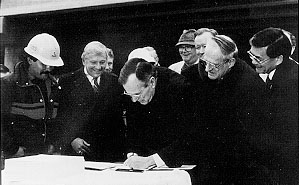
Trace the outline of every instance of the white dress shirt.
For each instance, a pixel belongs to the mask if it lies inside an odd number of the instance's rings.
[[[259,75],[263,80],[265,83],[267,78],[269,75],[269,79],[272,80],[273,77],[276,70],[275,68],[274,70],[272,70],[268,75],[267,73],[263,74],[259,74]]]
[[[85,74],[92,86],[95,86],[94,79],[95,81],[95,78],[88,74],[86,67],[84,67],[84,72]],[[100,75],[97,79],[97,84],[100,84]]]

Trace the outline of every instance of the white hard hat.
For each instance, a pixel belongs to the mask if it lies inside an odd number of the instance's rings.
[[[64,65],[63,61],[60,56],[60,47],[55,37],[46,33],[42,33],[35,36],[29,41],[28,46],[24,48],[25,52],[32,56],[36,58],[45,65],[52,66],[62,66]]]
[[[129,60],[133,58],[139,58],[143,59],[148,62],[154,62],[154,63],[156,62],[154,58],[155,57],[152,57],[150,53],[147,49],[143,48],[139,48],[135,49],[129,54],[128,59]]]

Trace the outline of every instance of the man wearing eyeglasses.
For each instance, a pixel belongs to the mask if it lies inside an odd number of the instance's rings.
[[[196,30],[194,29],[190,29],[188,30],[184,30],[182,34],[179,39],[178,43],[175,45],[178,47],[179,53],[182,59],[182,61],[175,63],[169,66],[168,68],[180,74],[182,73],[180,72],[193,65],[197,63],[198,63],[198,57],[196,53],[195,45],[194,40],[194,34]]]
[[[269,162],[271,166],[279,175],[279,184],[299,184],[298,171],[299,166],[298,162],[299,158],[298,121],[298,63],[294,60],[290,58],[291,52],[291,46],[290,42],[282,29],[270,27],[260,31],[254,35],[249,42],[251,47],[248,52],[256,71],[265,82],[265,87],[267,91],[265,98],[267,102],[265,105],[268,109],[267,113],[268,123],[266,126],[271,128],[269,132],[267,132],[267,142],[264,143],[264,147],[270,148],[275,158]]]
[[[238,49],[234,41],[230,38],[224,35],[216,35],[208,40],[204,53],[201,59],[205,66],[205,70],[208,78],[198,79],[198,85],[196,91],[197,95],[194,99],[195,114],[197,119],[197,124],[194,129],[196,134],[193,134],[190,140],[191,147],[194,152],[194,158],[198,158],[198,178],[197,180],[198,184],[269,184],[271,175],[267,173],[268,169],[263,163],[263,153],[261,153],[258,145],[259,141],[259,130],[262,124],[263,109],[261,109],[263,90],[263,82],[251,67],[246,63],[238,58]]]
[[[185,130],[191,127],[192,121],[188,111],[192,112],[191,110],[192,106],[188,105],[188,98],[187,93],[188,84],[183,76],[167,68],[158,66],[154,66],[145,60],[140,58],[132,58],[126,62],[120,73],[119,81],[123,86],[125,90],[124,94],[130,97],[131,101],[127,106],[127,133],[129,146],[128,151],[128,158],[124,163],[130,167],[145,169],[155,166],[159,167],[164,165],[171,166],[181,166],[185,161],[180,159],[189,159],[178,157],[184,155],[184,145],[180,147],[173,147],[178,143],[185,133]]]
[[[200,28],[194,33],[195,37],[194,41],[195,43],[196,54],[198,55],[199,59],[203,56],[207,43],[207,41],[213,37],[214,36],[218,34],[218,33],[216,30],[207,28]],[[197,86],[198,85],[197,81],[199,80],[208,79],[207,77],[207,73],[205,70],[205,65],[203,61],[202,60],[198,60],[200,61],[194,65],[191,66],[181,72],[181,74],[187,77],[190,81],[193,86]],[[191,76],[186,76],[189,75]]]

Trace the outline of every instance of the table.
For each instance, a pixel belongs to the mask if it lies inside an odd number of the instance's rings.
[[[41,162],[41,160],[35,163],[36,164],[21,170],[17,171],[12,171],[10,167],[12,166],[11,161],[6,162],[5,168],[2,172],[1,177],[2,181],[2,185],[171,185],[191,185],[191,181],[190,176],[185,170],[178,170],[178,169],[162,171],[153,171],[135,172],[115,171],[115,169],[110,168],[100,171],[83,169],[79,171],[70,168],[70,170],[73,170],[72,174],[68,173],[62,174],[58,172],[62,167],[62,164],[58,169],[50,168],[54,161],[45,162]],[[69,161],[60,158],[60,165],[62,160],[66,162],[63,166],[67,166],[72,160],[77,167],[80,161],[72,157]],[[27,174],[25,177],[23,173],[25,170]],[[24,160],[22,163],[18,164],[24,166]],[[12,159],[14,162],[18,159]],[[31,175],[31,178],[25,178]],[[42,170],[43,167],[48,169]]]

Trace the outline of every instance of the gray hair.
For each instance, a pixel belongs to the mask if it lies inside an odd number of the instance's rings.
[[[93,41],[91,42],[86,45],[82,54],[81,57],[83,61],[85,60],[87,56],[92,55],[96,55],[105,57],[107,61],[108,54],[107,56],[107,49],[105,45],[98,41]]]
[[[225,58],[229,59],[232,58],[236,58],[238,54],[238,49],[236,44],[230,37],[223,35],[217,35],[213,37],[212,38],[217,44],[220,48],[221,51]]]
[[[107,47],[107,51],[108,57],[109,57],[113,59],[114,59],[114,54],[112,49],[108,48]]]
[[[208,32],[212,34],[214,36],[218,35],[218,32],[216,30],[207,28],[201,28],[199,29],[194,33],[195,37],[200,35],[206,32]]]

